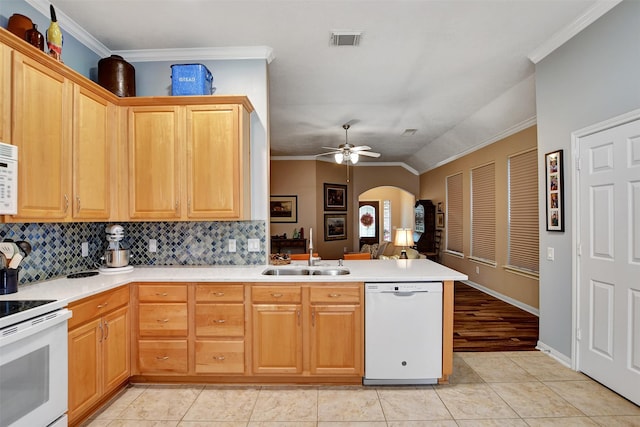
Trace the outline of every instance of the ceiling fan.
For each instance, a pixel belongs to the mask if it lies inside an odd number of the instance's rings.
[[[371,147],[365,145],[359,146],[354,146],[348,142],[348,131],[351,125],[345,124],[341,126],[345,131],[345,143],[340,145],[337,147],[321,147],[332,151],[319,154],[315,156],[334,155],[335,162],[339,164],[344,162],[348,165],[349,163],[354,164],[358,162],[360,155],[364,156],[376,158],[380,157],[380,153],[369,151]]]

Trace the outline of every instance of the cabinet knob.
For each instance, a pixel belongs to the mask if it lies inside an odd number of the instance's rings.
[[[272,295],[271,293],[272,297],[277,298],[279,298],[283,296],[283,294],[281,293],[272,293]]]
[[[226,320],[224,319],[218,319],[213,321],[215,322],[213,323],[217,323],[221,324],[226,322]]]
[[[215,296],[220,297],[224,296],[226,294],[223,292],[216,292],[212,291],[211,294]]]
[[[64,197],[65,203],[64,209],[64,213],[67,213],[69,205],[69,199],[67,195],[65,193]]]
[[[167,318],[163,319],[157,319],[157,322],[160,323],[166,323],[170,320]]]
[[[101,309],[107,306],[108,304],[108,302],[104,302],[106,303],[100,304],[96,307],[99,309]]]
[[[213,359],[216,360],[221,361],[225,360],[225,356],[213,356]]]
[[[76,196],[77,210],[79,212],[81,208],[80,196]]]
[[[156,356],[156,359],[159,360],[167,360],[170,358],[167,356]]]
[[[327,295],[331,298],[336,298],[341,297],[341,294],[337,293],[331,293]]]
[[[162,293],[156,293],[156,296],[160,296],[164,297],[168,296],[168,293],[164,292]]]

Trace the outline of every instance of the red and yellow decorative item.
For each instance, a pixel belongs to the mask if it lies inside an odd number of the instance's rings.
[[[366,227],[370,227],[373,223],[374,221],[374,217],[369,213],[365,213],[361,216],[360,220],[361,224]]]
[[[48,54],[55,59],[62,62],[61,56],[63,43],[63,35],[57,22],[54,6],[50,4],[50,9],[51,21],[50,25],[46,32],[47,44],[49,50]]]

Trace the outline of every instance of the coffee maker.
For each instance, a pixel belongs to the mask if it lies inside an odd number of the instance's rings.
[[[105,229],[106,239],[108,243],[107,248],[103,257],[104,264],[99,269],[101,273],[119,273],[128,272],[133,270],[133,266],[129,265],[130,255],[130,250],[123,247],[122,241],[124,238],[124,229],[121,225],[113,224],[107,226]]]

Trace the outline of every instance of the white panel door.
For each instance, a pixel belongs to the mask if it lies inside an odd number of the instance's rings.
[[[578,278],[578,369],[637,404],[640,404],[640,119],[621,125],[579,139],[578,149],[580,158],[578,203],[580,252]]]

